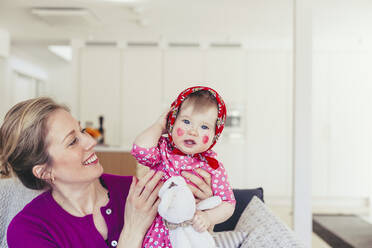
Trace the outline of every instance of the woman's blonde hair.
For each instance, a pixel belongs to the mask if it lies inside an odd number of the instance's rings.
[[[50,184],[46,181],[35,177],[32,170],[34,166],[44,164],[49,165],[51,162],[51,158],[47,150],[48,146],[46,142],[46,137],[48,132],[46,123],[50,114],[59,109],[70,110],[65,106],[58,104],[50,98],[44,97],[39,97],[21,102],[12,107],[5,116],[4,121],[0,129],[0,175],[9,176],[13,171],[25,186],[32,189],[44,189]]]

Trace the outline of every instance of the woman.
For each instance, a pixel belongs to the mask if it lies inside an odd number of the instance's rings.
[[[141,247],[144,235],[155,217],[159,200],[157,195],[161,186],[160,179],[163,174],[150,171],[140,179],[103,174],[103,169],[94,152],[95,140],[83,131],[78,123],[70,114],[67,108],[57,104],[49,98],[37,98],[22,102],[16,105],[8,112],[0,129],[0,158],[2,173],[6,175],[13,171],[25,186],[32,189],[49,189],[34,199],[13,219],[8,228],[7,237],[9,247],[132,247]],[[204,171],[199,171],[204,180],[185,172],[185,176],[200,188],[191,187],[195,196],[200,199],[204,199],[212,195],[210,184],[210,175]]]

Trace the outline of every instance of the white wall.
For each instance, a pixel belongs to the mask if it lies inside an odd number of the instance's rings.
[[[72,79],[72,68],[71,64],[66,62],[66,63],[56,66],[51,67],[48,71],[48,76],[49,74],[48,80],[46,84],[47,88],[46,90],[46,94],[54,99],[59,103],[67,105],[70,109],[72,114],[75,118],[78,118],[78,108],[79,110],[78,99],[79,95],[78,88]]]
[[[313,114],[314,118],[313,133],[314,137],[313,152],[313,195],[317,197],[320,203],[330,197],[337,198],[346,208],[350,207],[364,213],[366,209],[360,209],[360,205],[366,205],[371,192],[371,164],[372,158],[370,150],[372,146],[372,133],[371,129],[372,117],[370,111],[372,104],[371,96],[372,92],[372,73],[369,67],[372,63],[371,54],[368,50],[362,50],[349,47],[314,51],[314,82],[313,97],[314,107]],[[340,206],[336,206],[339,212]]]
[[[10,36],[8,31],[6,30],[0,29],[0,97],[2,104],[0,104],[0,122],[2,122],[4,116],[9,107],[10,103],[10,100],[8,96],[9,88],[9,79],[8,81],[9,72],[8,74],[9,68],[9,64],[8,60],[9,52]]]
[[[10,55],[9,57],[5,58],[0,57],[0,98],[2,102],[0,109],[0,116],[1,122],[10,108],[17,103],[26,99],[36,97],[37,95],[37,87],[38,81],[45,82],[47,81],[48,76],[46,72],[46,68],[41,66],[26,58]]]
[[[7,57],[9,56],[10,44],[10,35],[8,31],[4,29],[0,29],[0,57]]]
[[[0,124],[5,116],[5,115],[11,106],[11,101],[10,92],[11,92],[9,76],[10,76],[10,72],[8,59],[3,57],[0,57],[0,97],[1,101],[0,108]]]

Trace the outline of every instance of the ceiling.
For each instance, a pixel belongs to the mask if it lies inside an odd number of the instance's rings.
[[[27,53],[39,56],[41,61],[51,54],[44,48],[49,44],[67,44],[73,39],[82,39],[88,41],[108,41],[151,42],[164,40],[171,42],[200,42],[207,41],[212,42],[259,41],[281,42],[287,43],[292,40],[293,20],[293,0],[132,0],[128,3],[120,3],[112,1],[96,0],[0,0],[0,29],[7,29],[10,33],[13,50],[19,53]],[[312,0],[313,8],[313,30],[314,40],[318,37],[332,37],[331,40],[354,39],[358,42],[372,43],[372,0]],[[63,10],[83,10],[83,13],[65,15],[40,16],[32,13],[34,8],[66,8]]]
[[[20,41],[68,41],[74,38],[89,40],[117,40],[152,41],[162,39],[186,41],[207,39],[217,41],[223,41],[249,39],[289,39],[292,35],[293,22],[292,13],[294,0],[126,0],[130,3],[119,3],[114,1],[96,0],[0,0],[0,27],[9,31],[13,40]],[[344,35],[357,35],[361,36],[370,35],[369,31],[372,26],[372,0],[312,0],[313,8],[313,33],[318,36],[331,34]],[[89,14],[85,16],[70,15],[66,16],[54,16],[48,20],[39,16],[32,14],[32,8],[36,7],[59,8],[82,8]]]
[[[268,38],[272,37],[281,38],[290,36],[292,28],[292,0],[174,0],[153,0],[133,1],[126,4],[101,0],[0,0],[0,27],[9,30],[12,40],[33,41],[48,40],[67,41],[73,38],[88,40],[157,40],[161,39],[186,40],[212,39],[218,41],[223,41],[237,39],[244,37],[264,37]],[[88,18],[77,16],[53,17],[48,20],[32,14],[32,8],[36,7],[61,8],[82,8],[90,14]]]

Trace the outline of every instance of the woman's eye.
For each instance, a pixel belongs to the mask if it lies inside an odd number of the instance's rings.
[[[190,121],[186,119],[182,121],[186,124],[190,124]]]
[[[78,138],[76,136],[69,145],[70,146],[71,146],[77,143],[78,142]]]
[[[85,128],[81,130],[82,131],[80,132],[85,134],[86,132],[86,128]]]
[[[201,128],[206,130],[210,128],[209,127],[205,125],[202,125]]]

